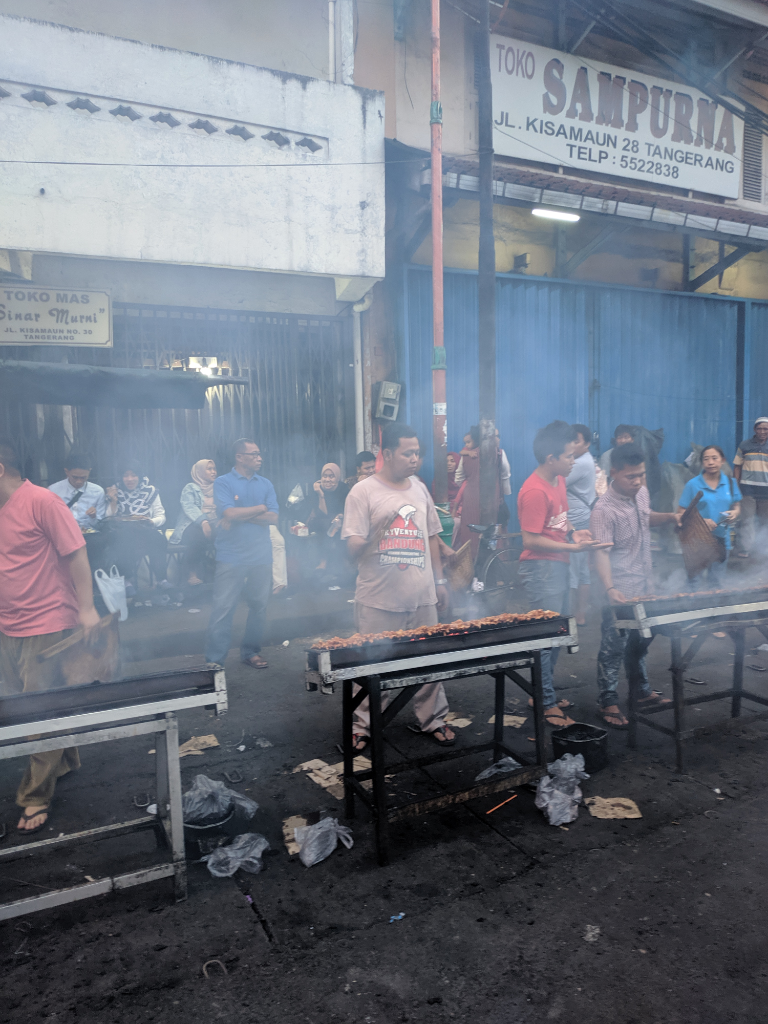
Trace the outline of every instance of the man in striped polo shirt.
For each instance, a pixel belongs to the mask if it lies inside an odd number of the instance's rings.
[[[755,420],[753,438],[742,441],[738,448],[733,461],[734,475],[739,484],[743,497],[737,555],[744,559],[755,552],[755,518],[763,531],[768,525],[768,417],[760,416]],[[761,537],[764,547],[766,537]]]

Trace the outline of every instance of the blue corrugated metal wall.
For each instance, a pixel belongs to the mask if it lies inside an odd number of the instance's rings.
[[[507,276],[497,278],[497,424],[511,464],[513,495],[535,466],[531,446],[536,429],[555,418],[583,422],[600,432],[602,449],[608,447],[615,424],[622,421],[666,429],[661,461],[680,462],[689,454],[691,443],[719,443],[730,456],[736,431],[738,322],[740,300]],[[459,450],[464,431],[478,419],[477,336],[477,275],[471,272],[445,272],[445,341],[447,361],[448,448]],[[405,414],[425,443],[425,478],[431,478],[431,272],[426,268],[406,268],[405,378],[406,390]],[[768,305],[750,302],[746,317],[744,414],[748,417],[763,403],[768,369]]]

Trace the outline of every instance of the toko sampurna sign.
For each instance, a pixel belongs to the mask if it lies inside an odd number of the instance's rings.
[[[738,199],[742,165],[744,121],[694,88],[497,35],[490,36],[493,97],[494,149],[497,154],[710,193]]]

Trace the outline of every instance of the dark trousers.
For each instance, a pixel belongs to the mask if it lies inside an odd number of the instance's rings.
[[[649,697],[651,692],[646,663],[646,655],[653,638],[643,638],[637,630],[624,630],[620,631],[615,628],[615,621],[610,608],[603,608],[601,625],[602,635],[597,661],[598,702],[601,709],[618,704],[618,681],[620,669],[623,663],[629,685],[635,687],[639,698]]]
[[[204,571],[208,552],[212,550],[214,545],[213,531],[210,538],[206,537],[201,523],[191,523],[185,529],[182,536],[182,542],[187,548],[181,563],[181,567],[184,581],[194,572],[199,578]]]
[[[233,615],[242,596],[249,610],[241,646],[241,660],[245,661],[260,652],[266,617],[266,608],[272,585],[272,564],[251,566],[217,561],[213,590],[213,596],[206,641],[206,661],[224,665],[230,647]]]
[[[98,569],[108,572],[114,558],[111,540],[112,536],[111,531],[99,531],[84,534],[88,559],[92,573]]]
[[[149,524],[138,522],[118,522],[115,534],[115,559],[120,573],[128,579],[135,580],[139,563],[143,557],[148,556],[151,574],[156,583],[166,579],[167,545],[165,537],[160,531]]]

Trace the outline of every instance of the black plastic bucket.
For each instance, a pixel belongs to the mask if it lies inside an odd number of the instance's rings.
[[[194,861],[198,860],[221,844],[220,837],[225,836],[230,836],[230,831],[227,827],[231,822],[236,811],[233,806],[225,817],[217,821],[207,822],[203,824],[196,824],[184,823],[184,834],[186,855],[187,859]]]
[[[585,762],[585,771],[589,774],[593,774],[604,768],[608,762],[607,737],[607,730],[582,723],[577,723],[552,732],[553,753],[556,760],[566,753],[575,755],[582,754]]]

